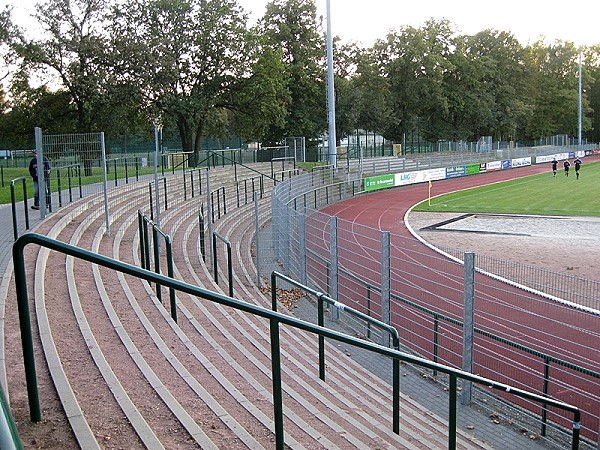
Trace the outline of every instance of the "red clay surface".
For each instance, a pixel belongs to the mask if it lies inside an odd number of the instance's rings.
[[[360,276],[380,272],[381,250],[380,235],[366,237],[363,225],[391,233],[391,290],[394,294],[462,322],[463,316],[464,270],[461,265],[451,264],[412,236],[404,225],[403,217],[411,206],[427,198],[427,183],[358,196],[326,208],[323,212],[339,217],[338,225],[339,253],[340,265]],[[600,372],[600,317],[561,305],[478,274],[475,279],[476,293],[475,327],[532,349],[594,372]],[[475,339],[476,350],[474,372],[486,377],[537,392],[542,392],[544,358],[528,354],[480,336]],[[598,379],[550,362],[549,392],[551,396],[579,407],[582,411],[583,435],[597,440],[600,409],[598,395],[600,383]],[[392,301],[391,321],[405,339],[423,355],[432,358],[432,319],[396,301]],[[434,182],[434,195],[549,171],[549,164],[538,165]],[[439,332],[439,361],[459,367],[462,359],[461,328],[441,321]],[[364,293],[350,280],[340,279],[340,296],[355,297],[365,310]],[[381,313],[375,307],[373,312],[376,316]],[[571,427],[566,419],[562,424]]]

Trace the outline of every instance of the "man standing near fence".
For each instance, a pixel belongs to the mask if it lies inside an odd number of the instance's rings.
[[[39,193],[38,170],[37,157],[35,153],[36,152],[32,152],[34,156],[31,160],[29,166],[29,172],[32,178],[34,186],[34,203],[31,207],[32,209],[39,210],[40,209],[39,202]],[[46,186],[45,192],[47,198],[49,191],[49,177],[51,168],[50,167],[50,162],[47,157],[43,156],[44,164],[44,178]],[[49,202],[46,200],[46,207],[49,207]]]

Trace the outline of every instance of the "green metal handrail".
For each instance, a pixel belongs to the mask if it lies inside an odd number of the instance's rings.
[[[2,387],[0,385],[0,411],[1,409],[0,418],[0,449],[5,450],[22,450],[23,446],[19,436],[17,428],[11,414],[9,405],[7,401]]]
[[[232,246],[230,241],[221,236],[217,232],[213,232],[212,240],[213,258],[214,281],[218,286],[218,272],[217,239],[221,240],[226,245],[227,249],[227,262],[228,272],[229,294],[230,297],[233,297],[233,278],[232,255]]]
[[[23,193],[24,215],[25,215],[26,229],[28,230],[30,226],[29,221],[28,205],[27,192],[26,181],[26,177],[20,177],[15,179],[11,180],[10,186],[11,194],[12,216],[13,220],[13,227],[14,239],[17,240],[18,238],[18,228],[16,212],[16,206],[15,183],[22,180]]]
[[[293,161],[293,166],[295,170],[296,166],[296,161],[295,157],[279,157],[275,158],[272,158],[270,162],[271,164],[271,178],[275,179],[274,164],[275,162],[280,161],[282,162],[282,171],[286,170],[285,169],[285,161]]]
[[[322,191],[325,191],[325,198],[328,205],[329,201],[328,195],[329,187],[333,187],[337,186],[340,191],[340,199],[341,197],[342,191],[350,182],[352,187],[352,196],[356,195],[357,191],[356,186],[357,182],[360,189],[362,186],[362,180],[356,178],[355,180],[335,182],[325,187],[317,187],[313,189],[308,189],[301,194],[287,200],[286,206],[293,207],[294,211],[298,209],[298,203],[301,203],[304,208],[308,208],[308,196],[312,194],[314,201],[314,209],[317,209],[319,205],[318,200]],[[304,201],[299,202],[300,198]],[[362,192],[359,188],[358,192]]]
[[[199,214],[199,231],[200,249],[201,255],[204,262],[206,262],[205,236],[205,229],[204,208],[202,204]]]
[[[223,214],[226,215],[227,213],[227,205],[225,185],[218,188],[210,192],[211,201],[212,209],[211,207],[212,213],[212,223],[216,222],[215,221],[215,211],[214,206],[215,204],[214,195],[216,191],[217,199],[216,203],[217,207],[217,219],[221,219],[221,193],[222,191],[223,205]]]
[[[149,248],[149,242],[147,228],[149,224],[153,230],[153,243],[155,267],[155,272],[160,273],[159,241],[158,238],[159,233],[164,238],[166,250],[167,270],[169,278],[174,278],[174,268],[172,252],[172,238],[162,230],[158,225],[145,215],[142,211],[138,210],[138,220],[140,240],[140,248],[142,268],[150,271]],[[176,296],[173,288],[169,288],[170,300],[171,317],[177,324],[177,317]],[[162,304],[162,288],[160,284],[156,284],[157,297]]]
[[[81,165],[78,163],[66,166],[57,166],[56,168],[57,186],[59,207],[63,207],[62,196],[62,183],[61,170],[67,169],[67,175],[69,198],[69,202],[73,203],[72,186],[72,174],[76,168],[79,181],[79,198],[81,199],[83,196],[82,188]]]
[[[276,450],[285,449],[283,421],[283,409],[281,359],[281,350],[279,340],[279,324],[286,325],[390,358],[421,366],[447,374],[450,378],[449,413],[449,449],[456,449],[456,419],[457,379],[459,378],[523,398],[573,413],[572,438],[572,450],[579,449],[580,409],[572,405],[535,394],[427,360],[378,345],[332,330],[327,329],[259,306],[229,297],[177,280],[68,244],[34,233],[27,233],[19,238],[13,245],[13,260],[16,292],[31,420],[35,422],[41,421],[41,415],[28,301],[27,282],[24,253],[25,245],[34,244],[120,272],[166,286],[173,289],[251,314],[268,319],[270,326],[273,395]]]
[[[475,327],[474,333],[490,339],[536,357],[543,359],[544,363],[544,370],[542,391],[544,396],[549,395],[550,377],[550,364],[553,363],[558,365],[578,372],[596,379],[600,379],[600,373],[563,360],[494,334],[479,328]],[[456,326],[463,327],[463,322],[435,311],[411,301],[403,298],[394,293],[390,293],[390,298],[404,304],[430,316],[433,318],[433,346],[432,353],[434,362],[438,363],[438,352],[439,344],[438,340],[439,332],[439,322],[442,321]],[[381,294],[381,288],[374,285],[366,281],[339,265],[337,270],[365,287],[368,295],[367,299],[368,303],[367,311],[370,313],[371,309],[370,304],[370,293],[372,292]],[[545,436],[547,421],[547,409],[546,405],[542,404],[541,423],[541,435]],[[327,268],[327,283],[329,283],[329,260],[315,252],[307,249],[311,254],[313,258],[320,260]],[[435,368],[432,376],[438,376]]]
[[[322,293],[308,287],[274,270],[271,275],[271,282],[272,310],[277,312],[277,280],[278,278],[316,297],[318,301],[318,325],[324,328],[324,312],[323,303],[326,302],[347,313],[363,320],[389,333],[392,338],[392,348],[399,351],[399,335],[397,331],[394,327],[377,320],[361,312],[341,303]],[[393,359],[393,379],[392,383],[393,395],[393,429],[394,433],[399,434],[400,415],[400,361],[397,359]],[[319,376],[321,380],[325,381],[325,357],[324,338],[321,334],[319,337]]]
[[[234,167],[235,179],[237,182],[237,167],[238,165],[250,171],[258,174],[262,177],[270,178],[275,184],[278,181],[272,176],[270,176],[240,162],[235,161],[235,160],[211,150],[209,149],[207,158],[203,161],[209,160],[211,155],[215,155],[220,158],[226,159],[230,161]]]
[[[187,163],[189,167],[189,162],[193,153],[194,152],[178,152],[176,153],[172,153],[167,156],[171,156],[171,161],[172,171],[173,175],[175,173],[175,169],[181,166],[184,171]],[[183,155],[184,157],[180,163],[176,165],[175,166],[174,159],[175,155]]]
[[[154,204],[153,189],[152,187],[155,182],[149,182],[149,199],[150,211],[151,215],[150,216],[151,220],[154,220]],[[163,184],[164,188],[164,210],[168,210],[168,200],[167,183],[167,179],[166,177],[162,177]]]
[[[551,363],[573,370],[596,379],[600,379],[600,373],[547,354],[489,332],[479,328],[475,327],[474,333],[533,356],[543,359],[544,363],[544,371],[542,392],[544,396],[549,395],[550,376],[550,372],[549,368]],[[411,301],[403,298],[391,292],[390,297],[395,300],[430,316],[433,318],[433,333],[434,337],[433,348],[433,361],[437,362],[439,344],[438,339],[439,334],[438,327],[440,320],[463,328],[463,322],[435,311]],[[352,277],[356,282],[362,282],[368,291],[381,293],[381,289],[361,279],[355,275],[350,273],[340,266],[338,270]],[[542,404],[541,433],[544,437],[547,423],[547,410],[546,405]],[[438,374],[434,371],[434,377]]]

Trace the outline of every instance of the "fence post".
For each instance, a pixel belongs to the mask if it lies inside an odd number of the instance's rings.
[[[207,168],[206,175],[206,183],[207,205],[207,212],[208,234],[210,240],[209,251],[209,259],[214,255],[215,248],[214,250],[212,243],[213,227],[213,207],[211,199],[212,198],[211,194],[210,179],[210,173]]]
[[[255,217],[255,245],[256,259],[257,281],[257,285],[260,289],[262,287],[261,278],[261,263],[260,265],[261,257],[261,247],[262,243],[260,239],[259,230],[260,230],[259,217],[259,213],[258,196],[256,192],[254,192],[253,197]]]
[[[47,200],[46,193],[46,187],[44,157],[42,138],[42,129],[36,126],[34,130],[35,136],[37,167],[38,179],[38,195],[39,201],[40,219],[45,219],[46,215],[46,204]]]
[[[339,278],[338,261],[337,222],[337,217],[333,216],[330,219],[330,255],[331,271],[330,296],[337,301],[339,301],[338,276]],[[331,321],[339,321],[339,312],[338,308],[331,308]]]
[[[145,243],[144,241],[145,237],[143,231],[144,221],[143,216],[141,210],[138,210],[138,221],[139,237],[140,245],[139,243],[140,251],[140,259],[141,267],[145,269],[146,268],[145,253],[144,248],[145,250]]]
[[[159,145],[158,130],[158,126],[155,122],[154,131],[155,144],[154,161],[154,169],[155,201],[156,210],[155,213],[155,218],[154,222],[160,227],[160,190],[158,172],[158,165]]]
[[[306,218],[305,211],[300,212],[299,215],[296,211],[294,214],[297,218],[299,227],[299,254],[300,280],[303,285],[307,285],[306,252],[306,225],[305,220]]]
[[[474,327],[474,288],[475,266],[475,254],[467,251],[464,255],[464,310],[463,333],[463,349],[462,370],[472,374],[473,366]],[[461,405],[468,405],[471,403],[472,389],[472,382],[463,380],[461,396]]]
[[[185,169],[182,170],[183,180],[183,185],[184,197],[184,201],[188,200],[187,199],[187,188],[186,177],[186,173]]]
[[[104,132],[100,132],[100,142],[102,159],[103,171],[103,185],[104,193],[103,191],[104,205],[105,222],[106,228],[106,233],[110,236],[110,221],[108,201],[107,172],[106,162],[106,158],[105,141]],[[80,185],[81,187],[81,180]],[[116,172],[116,166],[115,169]]]
[[[381,321],[387,325],[391,324],[390,292],[390,275],[391,271],[390,244],[390,232],[382,232],[382,249],[381,272],[381,306],[382,314]],[[382,338],[382,345],[389,348],[390,342],[390,337],[388,333],[383,333]]]
[[[201,210],[199,214],[199,230],[200,248],[201,254],[203,261],[206,261],[205,237],[205,227],[204,212],[204,208],[202,204],[201,209]]]
[[[283,230],[278,239],[281,243],[279,250],[281,252],[281,256],[283,260],[283,264],[288,275],[292,274],[291,270],[290,259],[291,254],[290,237],[291,234],[290,217],[289,211],[286,204],[281,204],[280,209],[280,216],[283,224],[282,230]]]

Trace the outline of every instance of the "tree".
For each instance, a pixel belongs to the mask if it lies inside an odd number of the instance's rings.
[[[19,34],[19,30],[12,24],[11,17],[12,9],[7,6],[4,10],[0,11],[0,59],[1,65],[0,78],[0,82],[2,82],[8,78],[11,72],[11,66],[15,65],[16,56],[12,49],[12,44],[14,40]]]
[[[447,20],[437,21],[431,20],[419,29],[412,27],[404,27],[397,31],[389,33],[385,41],[377,40],[373,48],[375,58],[381,66],[380,70],[389,87],[389,100],[390,110],[384,136],[395,141],[401,141],[406,132],[417,129],[419,135],[431,140],[437,140],[443,133],[440,124],[447,113],[449,107],[443,84],[445,74],[453,69],[450,56],[453,46],[453,28]]]
[[[43,4],[38,4],[35,17],[42,27],[45,36],[35,40],[25,41],[16,46],[26,66],[23,70],[26,74],[33,70],[40,69],[52,78],[44,80],[51,85],[57,85],[70,94],[77,111],[77,132],[90,132],[94,127],[94,117],[91,113],[91,106],[100,93],[105,78],[107,63],[106,40],[102,34],[106,9],[106,0],[51,0]]]
[[[499,140],[505,138],[516,139],[529,110],[530,101],[528,93],[529,81],[524,68],[524,50],[511,33],[489,30],[485,30],[473,36],[462,36],[456,39],[456,48],[451,57],[455,69],[446,78],[446,89],[450,104],[448,127],[453,138],[475,140],[484,135],[490,135]]]
[[[58,133],[65,133],[71,131],[76,120],[76,111],[72,103],[69,93],[63,90],[59,90],[52,92],[44,85],[31,89],[26,79],[22,79],[17,76],[12,82],[11,91],[11,100],[10,109],[0,116],[0,135],[2,139],[0,145],[12,148],[35,148],[33,129],[38,126],[44,129],[50,129]]]
[[[358,120],[360,115],[362,99],[360,91],[356,87],[357,67],[361,52],[357,44],[353,43],[342,45],[336,39],[334,42],[334,74],[336,135],[337,145],[339,146],[341,140],[353,133],[358,126]]]
[[[533,72],[534,86],[532,102],[533,106],[533,112],[526,126],[527,135],[532,138],[536,138],[558,134],[568,134],[575,137],[578,133],[578,79],[578,57],[579,53],[573,44],[568,42],[557,41],[553,44],[547,46],[542,42],[536,42],[529,50],[529,69]],[[583,103],[588,104],[585,97]]]
[[[584,125],[584,130],[587,130],[587,134],[589,139],[594,142],[600,142],[600,44],[598,45],[587,48],[585,52],[586,57],[585,60],[587,69],[586,73],[587,75],[586,79],[590,87],[589,92],[590,112],[594,113],[591,118],[587,127]]]
[[[356,57],[356,68],[357,74],[353,81],[354,90],[359,99],[356,109],[359,115],[357,121],[357,127],[367,130],[375,130],[383,133],[389,125],[393,112],[391,99],[389,79],[384,76],[385,70],[382,64],[379,64],[378,56],[372,49],[368,49]]]
[[[325,39],[321,29],[320,20],[317,19],[315,0],[275,0],[267,5],[265,14],[259,23],[258,27],[268,46],[281,49],[286,87],[290,94],[290,100],[285,125],[273,124],[267,138],[268,143],[276,144],[287,136],[304,136],[310,139],[315,139],[322,135],[327,128],[325,68]]]
[[[184,151],[193,152],[197,161],[200,155],[202,138],[209,134],[223,135],[233,126],[250,135],[261,135],[262,126],[249,126],[248,116],[252,115],[258,124],[268,120],[279,121],[281,88],[277,73],[278,68],[272,52],[260,53],[259,41],[246,27],[247,17],[234,0],[135,0],[114,8],[111,29],[113,47],[119,56],[115,71],[117,76],[124,85],[139,86],[144,108],[150,118],[165,121],[172,121],[178,129]]]

